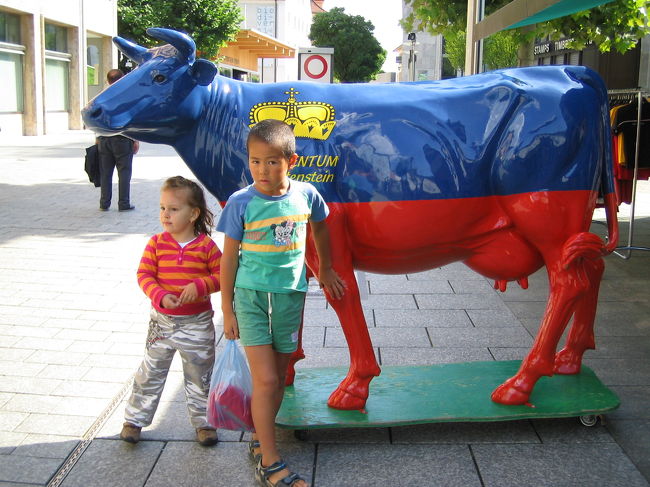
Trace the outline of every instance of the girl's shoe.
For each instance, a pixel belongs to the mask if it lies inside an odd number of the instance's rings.
[[[278,487],[280,486],[293,487],[298,481],[306,481],[296,473],[289,471],[288,475],[283,478],[273,482],[267,478],[275,473],[288,468],[286,464],[282,459],[267,467],[262,467],[262,458],[260,457],[255,470],[257,480],[262,487]]]
[[[124,422],[122,430],[120,434],[120,438],[124,441],[135,444],[139,442],[140,438],[141,427],[132,424],[128,422]]]

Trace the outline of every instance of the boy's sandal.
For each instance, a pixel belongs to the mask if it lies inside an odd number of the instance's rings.
[[[279,487],[283,486],[292,487],[300,480],[304,481],[304,479],[294,472],[289,471],[289,474],[283,478],[278,480],[274,484],[268,477],[278,472],[288,468],[286,464],[282,459],[267,467],[263,467],[261,461],[261,456],[256,466],[256,477],[261,486],[266,487]]]
[[[248,451],[250,460],[257,464],[262,455],[261,452],[260,448],[260,444],[258,440],[251,440],[248,444]],[[257,453],[254,451],[257,450]]]

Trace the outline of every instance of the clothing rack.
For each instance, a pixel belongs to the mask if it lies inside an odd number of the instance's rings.
[[[630,258],[633,250],[650,251],[650,247],[641,247],[633,245],[633,241],[635,214],[635,206],[639,160],[642,113],[642,103],[643,99],[649,96],[650,92],[639,89],[618,89],[616,90],[608,90],[608,97],[610,105],[614,102],[626,102],[633,103],[636,99],[637,105],[636,134],[634,162],[634,174],[632,184],[632,194],[630,204],[630,211],[628,232],[627,245],[617,247],[614,254],[626,260]]]

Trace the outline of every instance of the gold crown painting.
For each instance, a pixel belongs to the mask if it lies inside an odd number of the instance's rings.
[[[259,121],[267,119],[275,119],[283,121],[292,126],[296,137],[303,137],[324,140],[328,138],[336,124],[334,107],[327,103],[310,101],[306,102],[297,102],[295,95],[301,93],[291,88],[284,93],[289,95],[287,102],[272,101],[259,103],[253,106],[249,113],[251,127]]]

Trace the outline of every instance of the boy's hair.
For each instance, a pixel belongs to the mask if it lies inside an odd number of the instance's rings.
[[[247,146],[251,138],[256,138],[274,147],[279,148],[287,159],[290,159],[296,151],[296,145],[295,136],[292,127],[282,121],[273,119],[266,119],[255,124],[250,130],[247,140]]]
[[[196,236],[202,233],[207,235],[211,235],[212,228],[214,224],[214,217],[212,212],[208,209],[204,193],[201,187],[195,182],[180,176],[167,178],[160,191],[169,190],[186,189],[188,194],[188,202],[191,207],[198,208],[200,212],[198,217],[194,222],[194,232]]]

